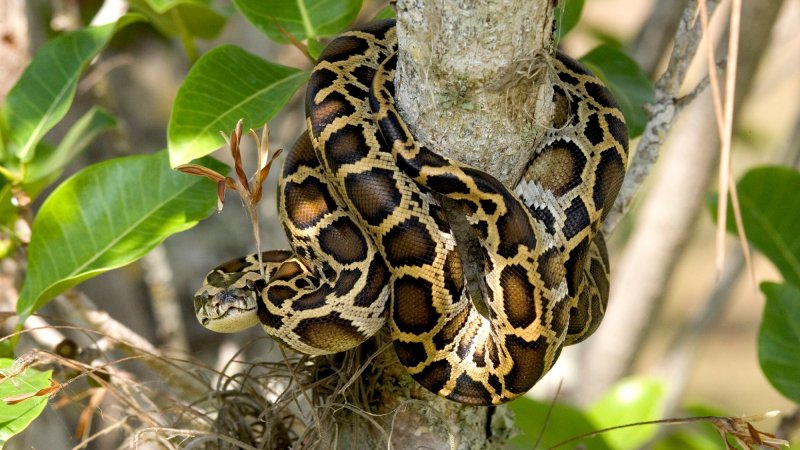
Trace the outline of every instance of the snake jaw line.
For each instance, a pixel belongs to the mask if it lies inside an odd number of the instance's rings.
[[[257,301],[255,292],[234,288],[230,288],[220,292],[211,293],[204,287],[195,294],[194,301],[196,316],[202,326],[212,331],[224,333],[232,333],[242,331],[258,324],[259,320],[257,314]]]

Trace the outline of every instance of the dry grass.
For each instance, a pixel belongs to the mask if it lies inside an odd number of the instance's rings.
[[[337,448],[337,442],[381,442],[387,447],[395,412],[400,408],[380,396],[378,375],[395,357],[385,336],[375,338],[356,350],[328,357],[311,358],[295,354],[285,355],[282,361],[252,362],[243,357],[251,345],[275,345],[268,337],[257,339],[242,347],[221,372],[190,356],[157,354],[140,348],[106,333],[70,325],[53,325],[53,329],[71,336],[52,352],[35,349],[18,358],[17,369],[7,377],[12,378],[30,368],[53,371],[54,389],[39,394],[53,397],[51,406],[67,417],[74,414],[76,448],[105,448],[113,441],[122,448],[209,449],[270,449],[289,448],[318,449]],[[31,330],[23,330],[19,334],[23,341]],[[113,349],[96,351],[111,342]],[[74,342],[92,342],[84,348]],[[15,334],[2,339],[15,339]]]

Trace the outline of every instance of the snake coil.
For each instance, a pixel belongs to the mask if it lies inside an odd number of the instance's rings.
[[[279,214],[293,250],[264,252],[266,280],[262,278],[254,255],[225,263],[212,271],[195,297],[195,311],[202,325],[217,332],[236,331],[260,323],[268,334],[300,352],[313,355],[333,353],[356,347],[388,322],[397,356],[413,378],[424,387],[451,400],[479,405],[504,403],[525,393],[552,367],[563,346],[582,341],[598,327],[608,299],[608,260],[600,226],[622,183],[627,159],[627,127],[610,91],[586,68],[560,52],[553,56],[552,96],[556,111],[545,139],[534,149],[524,176],[513,192],[488,174],[442,156],[417,143],[394,107],[394,71],[397,50],[394,21],[382,21],[345,33],[331,42],[317,61],[306,92],[307,127],[285,160],[279,183]],[[442,208],[431,193],[447,197],[462,208],[481,245],[487,295],[487,317],[477,311],[468,292],[456,240]]]

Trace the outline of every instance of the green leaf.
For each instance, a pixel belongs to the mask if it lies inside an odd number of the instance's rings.
[[[737,184],[737,190],[745,232],[748,240],[774,264],[786,281],[796,286],[800,285],[800,221],[800,172],[791,168],[777,166],[765,166],[754,168],[747,172]],[[728,207],[727,229],[735,233],[736,227],[731,206]],[[716,219],[716,199],[712,199],[711,203],[714,219]]]
[[[300,70],[268,62],[235,46],[223,45],[205,54],[192,68],[177,93],[168,127],[168,141],[170,153],[170,161],[173,167],[209,153],[224,143],[219,131],[230,134],[239,119],[244,119],[244,129],[260,127],[274,116],[289,100],[294,92],[307,81],[309,74]]]
[[[171,9],[176,7],[182,4],[195,4],[206,7],[210,6],[210,2],[202,0],[144,0],[149,6],[159,13],[163,13],[167,12]]]
[[[8,159],[7,152],[5,145],[6,140],[4,136],[7,135],[5,130],[4,118],[2,114],[0,114],[0,161],[5,161]]]
[[[13,397],[24,394],[34,393],[50,386],[51,371],[43,372],[33,369],[26,369],[23,373],[6,380],[0,381],[0,449],[4,446],[8,439],[24,430],[34,419],[40,415],[47,403],[49,396],[45,395],[32,397],[12,405],[6,404],[2,399]],[[14,370],[14,359],[0,358],[0,374],[7,374]]]
[[[85,28],[62,36],[45,44],[37,53],[16,84],[8,94],[3,114],[6,127],[11,132],[9,138],[13,153],[23,161],[29,161],[33,156],[35,147],[45,134],[49,130],[64,117],[70,106],[75,93],[79,77],[84,67],[106,44],[114,32],[115,24]]]
[[[667,435],[659,440],[652,449],[657,450],[674,450],[678,449],[685,450],[725,450],[725,445],[723,440],[711,425],[705,425],[711,432],[699,429],[696,425],[687,425],[682,426],[680,429],[673,430]]]
[[[171,36],[186,33],[206,40],[215,38],[225,25],[227,18],[212,7],[211,2],[204,0],[128,0],[131,7],[145,15],[150,23],[164,35]]]
[[[5,338],[7,339],[0,340],[0,358],[14,358],[14,350],[12,340],[14,340],[10,338]]]
[[[616,48],[608,45],[600,45],[582,57],[580,61],[584,64],[607,85],[617,101],[626,121],[630,137],[636,137],[643,132],[647,119],[643,106],[654,100],[654,90],[649,80],[635,61],[623,52]]]
[[[587,415],[598,429],[659,419],[662,411],[665,391],[664,383],[657,379],[641,377],[625,379],[617,383],[587,410]],[[653,425],[642,425],[608,432],[603,434],[606,440],[612,448],[621,449],[633,449],[639,447],[652,438],[657,428]]]
[[[35,218],[32,228],[32,236],[28,251],[28,270],[17,308],[21,321],[56,295],[79,282],[109,270],[126,265],[141,257],[172,234],[190,228],[213,211],[216,205],[216,186],[206,179],[176,172],[169,168],[166,151],[157,154],[119,158],[88,167],[65,181],[47,198]],[[219,172],[224,172],[224,166],[209,159],[202,163]]]
[[[767,378],[774,387],[785,396],[795,402],[800,404],[800,288],[787,283],[781,284],[766,282],[761,284],[761,289],[767,296],[758,338],[758,347],[759,361],[762,369]]]
[[[307,39],[307,46],[310,56],[316,60],[326,47],[326,44],[322,42],[317,39]]]
[[[385,6],[374,16],[373,20],[376,21],[396,18],[396,13],[393,7],[389,6]]]
[[[12,202],[13,196],[12,190],[13,184],[6,180],[0,177],[0,225],[10,229],[13,227],[13,223],[18,217],[18,209],[14,203]]]
[[[58,176],[66,165],[70,163],[79,154],[101,133],[116,126],[116,119],[103,109],[99,107],[93,107],[78,120],[70,129],[56,148],[49,152],[39,150],[28,165],[24,182],[30,183],[46,177]]]
[[[563,404],[555,404],[549,414],[549,419],[547,418],[551,405],[524,397],[509,403],[509,408],[515,413],[517,426],[523,433],[508,440],[510,447],[514,449],[531,449],[541,434],[538,448],[548,448],[574,437],[595,431],[596,427],[591,423],[584,413],[577,409]],[[602,436],[598,436],[577,441],[563,448],[574,448],[579,445],[588,450],[610,450]]]
[[[289,33],[295,36],[298,40],[337,35],[346,29],[355,19],[361,7],[362,0],[234,0],[234,4],[241,12],[254,26],[276,42],[285,43],[289,42],[281,33],[277,24]]]
[[[577,25],[581,16],[584,5],[584,0],[562,0],[556,12],[556,20],[557,38],[559,41],[571,30]]]

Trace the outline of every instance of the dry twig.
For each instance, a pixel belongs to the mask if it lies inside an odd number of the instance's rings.
[[[658,158],[660,150],[680,111],[686,106],[686,102],[680,102],[678,94],[687,74],[690,63],[697,50],[703,35],[703,26],[695,18],[699,0],[691,0],[685,10],[675,35],[674,44],[667,68],[655,84],[654,102],[646,107],[650,116],[636,150],[631,159],[629,167],[619,194],[603,225],[603,232],[610,234],[630,207],[634,199]],[[719,3],[714,0],[708,0],[707,6],[710,15]]]

